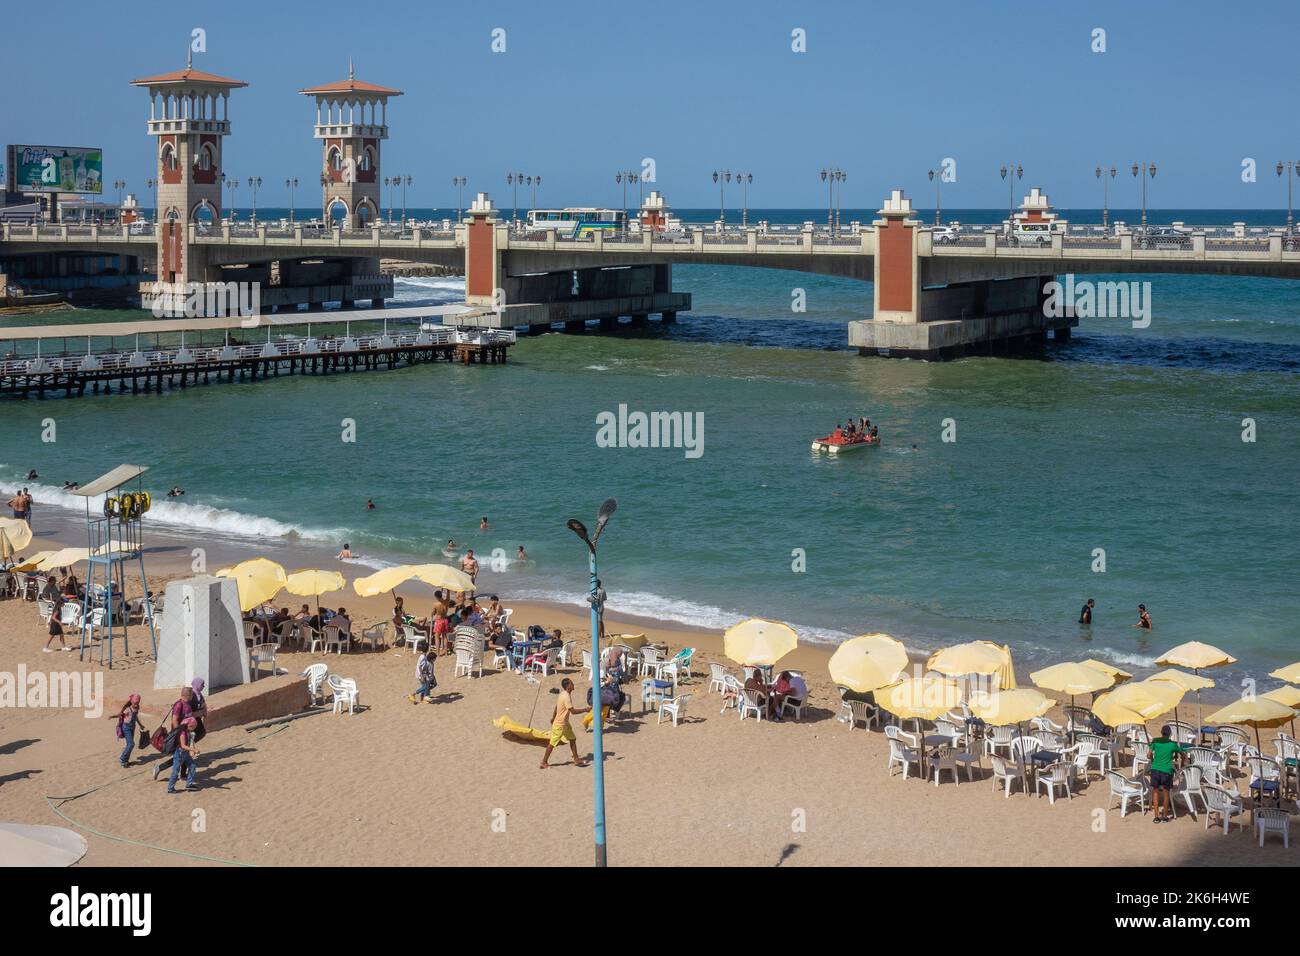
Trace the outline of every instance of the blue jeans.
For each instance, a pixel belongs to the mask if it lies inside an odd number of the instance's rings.
[[[178,777],[183,771],[186,775],[186,782],[187,788],[193,787],[195,775],[195,764],[193,759],[189,754],[178,748],[174,753],[173,765],[167,788],[169,792],[174,791]]]
[[[125,741],[125,745],[119,759],[121,764],[125,766],[129,761],[134,749],[135,743],[134,730],[124,727]]]
[[[423,681],[413,695],[420,698],[426,697],[433,688],[436,687],[436,681]]]

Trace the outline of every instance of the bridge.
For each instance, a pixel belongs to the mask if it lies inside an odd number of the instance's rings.
[[[3,224],[0,257],[15,262],[25,257],[88,254],[153,260],[158,281],[141,287],[144,305],[172,309],[193,286],[256,284],[263,311],[320,310],[328,302],[381,308],[392,293],[392,278],[379,274],[381,257],[442,266],[466,275],[466,304],[477,309],[464,321],[478,326],[581,329],[594,320],[607,329],[625,315],[638,324],[654,313],[669,321],[691,306],[690,294],[673,290],[672,265],[679,263],[765,267],[871,281],[872,316],[850,324],[849,339],[863,354],[944,357],[995,346],[1010,348],[1069,335],[1075,316],[1045,314],[1046,287],[1057,275],[1099,273],[1197,273],[1300,279],[1300,248],[1294,235],[1277,230],[1189,226],[1178,222],[1160,229],[1071,225],[1060,218],[1037,187],[1002,224],[932,228],[921,223],[900,190],[889,195],[871,224],[725,227],[721,223],[669,225],[661,197],[620,230],[570,238],[503,219],[487,194],[479,192],[463,221],[389,227],[378,221],[381,145],[388,135],[387,102],[402,91],[357,80],[349,62],[348,79],[301,90],[316,99],[315,137],[322,142],[322,222],[238,224],[222,220],[222,143],[231,130],[228,108],[231,93],[247,84],[192,68],[133,81],[150,93],[149,134],[157,138],[158,222],[133,221],[119,227]]]

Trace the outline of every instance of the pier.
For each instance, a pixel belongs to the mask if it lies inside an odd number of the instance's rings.
[[[473,314],[457,306],[425,309],[359,311],[338,315],[313,315],[309,323],[289,316],[132,322],[13,328],[0,330],[12,348],[0,361],[0,395],[18,398],[68,396],[117,392],[139,394],[220,382],[251,381],[288,375],[321,375],[385,369],[442,361],[466,364],[504,364],[516,337],[514,331],[444,326],[430,321],[435,314]],[[229,342],[231,331],[259,333],[266,328],[266,342]],[[203,331],[221,331],[223,342],[203,344]],[[86,339],[86,351],[71,353],[67,346],[71,339]],[[330,333],[317,337],[311,327],[342,328],[343,337]],[[41,344],[55,339],[63,346],[52,356]],[[34,343],[35,355],[19,356],[20,343]],[[353,324],[381,324],[382,328],[353,333]],[[133,348],[121,349],[114,343],[117,338],[134,338]],[[288,326],[306,329],[306,336],[285,335]],[[162,335],[178,336],[180,342],[161,344]],[[154,339],[154,347],[141,347],[140,336]],[[108,339],[107,347],[93,348],[95,338]]]

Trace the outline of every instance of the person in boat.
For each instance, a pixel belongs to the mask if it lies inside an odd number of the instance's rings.
[[[878,426],[871,426],[870,437],[874,440],[878,440]]]
[[[844,441],[844,431],[842,425],[838,422],[831,436],[833,441],[838,443]]]

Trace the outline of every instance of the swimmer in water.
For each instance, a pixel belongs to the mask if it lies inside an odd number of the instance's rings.
[[[346,543],[336,557],[339,560],[350,559],[354,557],[353,553],[350,550],[350,544]]]
[[[443,550],[443,555],[450,557],[455,555],[457,548],[453,539],[449,539]]]
[[[1081,609],[1078,624],[1091,625],[1092,621],[1092,612],[1095,605],[1094,599],[1089,598]]]
[[[375,510],[376,507],[372,499],[367,499],[366,508],[368,510]]]
[[[528,560],[525,551],[524,547],[522,545],[517,547],[517,560],[522,561]]]
[[[1152,621],[1150,616],[1146,609],[1144,604],[1138,604],[1139,616],[1139,621],[1132,626],[1136,628],[1145,629],[1152,629]]]
[[[480,521],[479,530],[481,531],[485,531],[489,529],[489,525],[487,517],[483,516]]]

